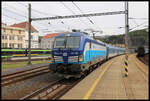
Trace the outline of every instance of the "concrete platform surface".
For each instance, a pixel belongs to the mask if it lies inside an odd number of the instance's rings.
[[[100,66],[94,71],[88,75],[88,76],[69,91],[63,96],[59,99],[102,99],[147,99],[149,98],[148,93],[149,92],[148,89],[148,66],[145,65],[141,63],[136,58],[135,54],[131,55],[129,55],[129,61],[128,66],[129,64],[128,71],[128,77],[125,77],[124,62],[125,55],[122,55],[114,58],[108,61]],[[137,64],[138,62],[138,66]]]

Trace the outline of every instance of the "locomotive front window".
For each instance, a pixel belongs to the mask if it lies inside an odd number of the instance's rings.
[[[67,37],[66,48],[79,48],[80,42],[80,37]]]
[[[57,37],[55,40],[54,48],[65,48],[65,37]]]

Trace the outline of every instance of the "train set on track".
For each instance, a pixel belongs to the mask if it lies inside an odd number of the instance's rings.
[[[61,76],[63,76],[66,78],[72,77],[79,78],[83,75],[85,75],[87,74],[95,68],[100,62],[108,59],[117,55],[124,54],[125,52],[125,48],[117,47],[115,47],[111,45],[106,44],[100,41],[92,39],[88,35],[83,32],[66,32],[56,36],[54,42],[53,41],[52,54],[52,61],[50,64],[49,68],[52,73],[56,73]]]
[[[5,58],[20,57],[27,57],[28,55],[29,50],[27,49],[1,49],[1,54],[2,52],[1,58]],[[51,50],[49,49],[31,49],[31,56],[50,56],[51,54]]]

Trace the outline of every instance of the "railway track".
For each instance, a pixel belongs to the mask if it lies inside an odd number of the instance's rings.
[[[54,100],[58,99],[63,95],[69,90],[82,80],[84,77],[80,78],[82,79],[75,79],[67,80],[63,78],[64,79],[61,79],[57,80],[50,84],[45,87],[42,88],[35,91],[30,94],[29,94],[22,98],[19,99],[22,100],[37,99],[43,100],[50,99]]]
[[[149,65],[149,57],[148,59],[149,55],[148,53],[146,54],[142,57],[138,57],[138,59],[142,62],[147,65]]]
[[[40,67],[27,70],[17,72],[9,74],[3,75],[1,76],[1,80],[2,82],[1,83],[2,87],[15,83],[28,79],[33,77],[36,76],[46,73],[48,73],[49,72],[48,65],[44,66],[42,66]]]
[[[49,99],[56,100],[58,99],[72,88],[78,83],[82,80],[88,75],[92,72],[94,71],[92,70],[91,72],[86,75],[83,76],[79,79],[73,79],[73,78],[70,80],[62,79],[55,81],[52,83],[48,85],[47,86],[37,90],[27,95],[22,98],[19,99],[21,100],[28,100],[32,99],[41,100],[45,100]],[[104,60],[101,64],[105,62]]]

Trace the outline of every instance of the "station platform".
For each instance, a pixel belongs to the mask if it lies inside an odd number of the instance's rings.
[[[149,98],[148,89],[149,85],[148,80],[148,66],[142,63],[137,59],[135,54],[131,54],[129,55],[128,70],[128,75],[126,78],[125,76],[124,61],[125,55],[118,56],[111,59],[97,68],[86,77],[80,82],[59,99],[90,99],[115,99],[147,99]]]

